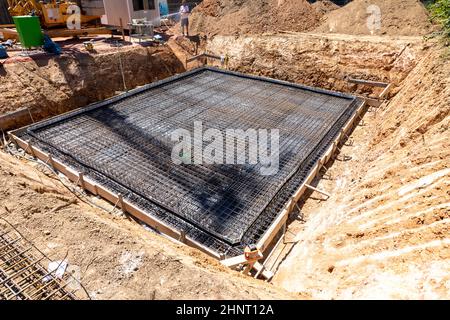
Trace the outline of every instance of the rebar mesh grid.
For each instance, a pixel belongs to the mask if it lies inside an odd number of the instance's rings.
[[[108,187],[119,192],[142,208],[182,230],[195,239],[220,252],[233,255],[234,249],[246,243],[256,242],[270,225],[277,213],[306,176],[339,131],[361,102],[353,97],[321,90],[227,72],[204,68],[148,87],[120,99],[98,105],[32,126],[22,136],[34,140],[40,147],[67,162],[88,176]],[[194,121],[202,121],[205,130],[209,128],[217,129],[224,133],[228,129],[280,129],[280,170],[275,176],[264,176],[259,173],[260,165],[174,165],[171,158],[173,144],[170,140],[170,133],[176,129],[186,129],[192,132]]]
[[[29,240],[25,239],[19,231],[12,225],[4,219],[0,219],[0,300],[72,300],[90,298],[76,279],[69,274],[65,273],[60,278],[57,274],[58,267],[49,270],[43,266],[52,261],[33,245]]]

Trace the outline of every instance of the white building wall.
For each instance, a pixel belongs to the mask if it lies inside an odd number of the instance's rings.
[[[123,26],[126,29],[128,29],[128,23],[130,23],[132,19],[138,19],[147,18],[148,21],[153,23],[153,25],[157,27],[160,26],[160,17],[158,0],[154,0],[155,2],[155,10],[149,10],[133,11],[133,4],[132,0],[103,0],[104,10],[105,8],[105,14],[102,18],[102,23],[106,25],[116,26],[120,26],[120,18],[122,18]]]

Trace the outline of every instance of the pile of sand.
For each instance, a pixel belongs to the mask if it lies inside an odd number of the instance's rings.
[[[306,31],[311,30],[319,25],[321,14],[309,3],[305,0],[205,0],[193,10],[191,20],[191,32],[205,34],[210,36],[217,35],[257,34],[267,32],[294,31]]]
[[[327,33],[330,32],[348,34],[368,34],[389,35],[393,36],[398,35],[404,36],[423,35],[431,32],[433,28],[427,11],[423,4],[418,0],[354,0],[347,5],[331,12],[327,13],[324,17],[324,23],[314,31]],[[379,12],[381,20],[378,29],[377,22],[377,12]]]
[[[300,32],[310,32],[354,34],[359,35],[365,34],[410,36],[425,35],[434,30],[427,11],[423,4],[418,0],[354,0],[341,8],[329,0],[319,0],[311,4],[305,0],[205,0],[193,10],[191,21],[191,32],[209,35],[239,35],[268,33],[275,33],[283,31]]]
[[[329,12],[341,8],[330,0],[319,0],[312,3],[312,7],[320,14],[323,15]]]

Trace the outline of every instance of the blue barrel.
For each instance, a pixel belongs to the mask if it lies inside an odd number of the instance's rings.
[[[159,6],[160,14],[161,16],[165,16],[169,14],[169,8],[167,0],[159,0]]]

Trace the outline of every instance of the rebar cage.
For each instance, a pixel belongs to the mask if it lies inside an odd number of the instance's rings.
[[[119,194],[147,213],[154,216],[218,253],[227,256],[234,256],[240,253],[245,245],[256,243],[272,223],[281,209],[300,185],[342,128],[361,104],[361,100],[352,96],[271,79],[204,67],[144,87],[88,107],[33,125],[17,134],[95,181]],[[172,152],[175,142],[170,139],[174,130],[183,129],[193,133],[194,122],[202,122],[203,130],[216,129],[225,137],[228,129],[268,129],[270,139],[271,130],[279,129],[279,171],[273,175],[262,175],[260,161],[256,164],[188,164],[176,165],[172,160]],[[242,147],[246,154],[260,160],[260,154],[250,154],[256,150],[245,143]],[[194,148],[191,157],[196,158],[199,149]],[[210,160],[203,152],[203,160]]]
[[[88,293],[77,279],[69,272],[64,267],[64,272],[59,273],[66,261],[53,261],[35,246],[32,242],[22,235],[16,227],[3,218],[0,218],[0,300],[65,300],[90,299]],[[48,268],[51,264],[56,266],[52,268]]]

